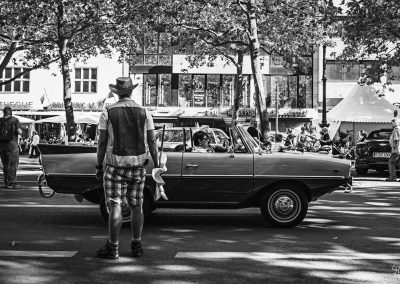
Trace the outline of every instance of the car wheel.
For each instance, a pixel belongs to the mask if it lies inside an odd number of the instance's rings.
[[[355,168],[357,175],[367,175],[368,171],[368,168],[361,168],[357,167]]]
[[[128,204],[124,202],[121,206],[122,214],[122,222],[125,223],[130,223],[131,219],[131,212]],[[100,211],[102,216],[104,220],[108,223],[109,217],[109,209],[105,202],[105,198],[103,193],[100,202]],[[147,219],[150,212],[149,200],[145,193],[143,203],[143,209],[144,217],[145,221]]]
[[[262,215],[267,222],[276,227],[293,227],[300,223],[306,216],[308,209],[308,201],[304,191],[295,185],[287,184],[281,184],[273,188],[266,193],[261,200],[260,207]]]

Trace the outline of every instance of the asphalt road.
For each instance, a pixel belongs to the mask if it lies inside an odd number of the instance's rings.
[[[107,237],[107,228],[99,213],[98,206],[87,203],[77,204],[71,196],[56,194],[52,199],[42,199],[33,182],[40,172],[36,161],[22,159],[20,178],[24,186],[21,190],[0,189],[0,283],[400,283],[400,205],[400,183],[386,183],[382,174],[372,173],[369,177],[355,178],[353,193],[348,194],[337,191],[311,204],[306,218],[297,228],[287,229],[272,228],[262,220],[258,209],[226,210],[156,210],[144,228],[143,241],[145,253],[141,259],[130,258],[130,228],[122,228],[120,246],[120,259],[116,261],[96,259],[95,251],[104,244]]]

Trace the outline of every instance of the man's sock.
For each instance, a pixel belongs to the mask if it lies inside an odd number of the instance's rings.
[[[114,246],[118,247],[119,243],[118,241],[114,241],[116,242],[109,240],[109,243],[113,245]]]
[[[132,238],[132,242],[133,244],[137,244],[141,243],[141,238],[138,239]]]

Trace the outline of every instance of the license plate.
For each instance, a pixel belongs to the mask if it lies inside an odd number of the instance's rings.
[[[374,152],[373,155],[374,158],[389,158],[391,154],[390,152]]]

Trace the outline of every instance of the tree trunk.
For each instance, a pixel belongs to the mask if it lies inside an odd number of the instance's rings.
[[[71,79],[69,69],[69,59],[67,55],[67,38],[61,41],[60,47],[61,69],[63,80],[63,98],[66,115],[67,128],[67,132],[69,140],[71,139],[71,136],[76,134],[76,128],[74,120],[73,108],[71,98]]]
[[[12,42],[6,54],[3,58],[1,63],[0,64],[0,74],[2,74],[4,70],[9,63],[12,57],[16,50],[17,46],[17,42]],[[4,84],[6,84],[1,82],[0,81],[0,86]]]
[[[236,84],[234,101],[232,115],[232,125],[236,125],[238,118],[238,112],[240,105],[240,101],[242,97],[243,81],[243,63],[244,53],[240,51],[238,53],[238,58],[236,66],[237,68]]]
[[[255,88],[255,100],[257,112],[260,120],[260,130],[264,137],[268,137],[269,127],[269,119],[267,109],[266,107],[265,94],[262,77],[261,70],[260,60],[259,56],[260,46],[258,35],[258,31],[256,13],[256,9],[255,0],[250,0],[249,6],[249,15],[248,19],[249,23],[249,30],[251,65],[252,70],[254,78]]]

